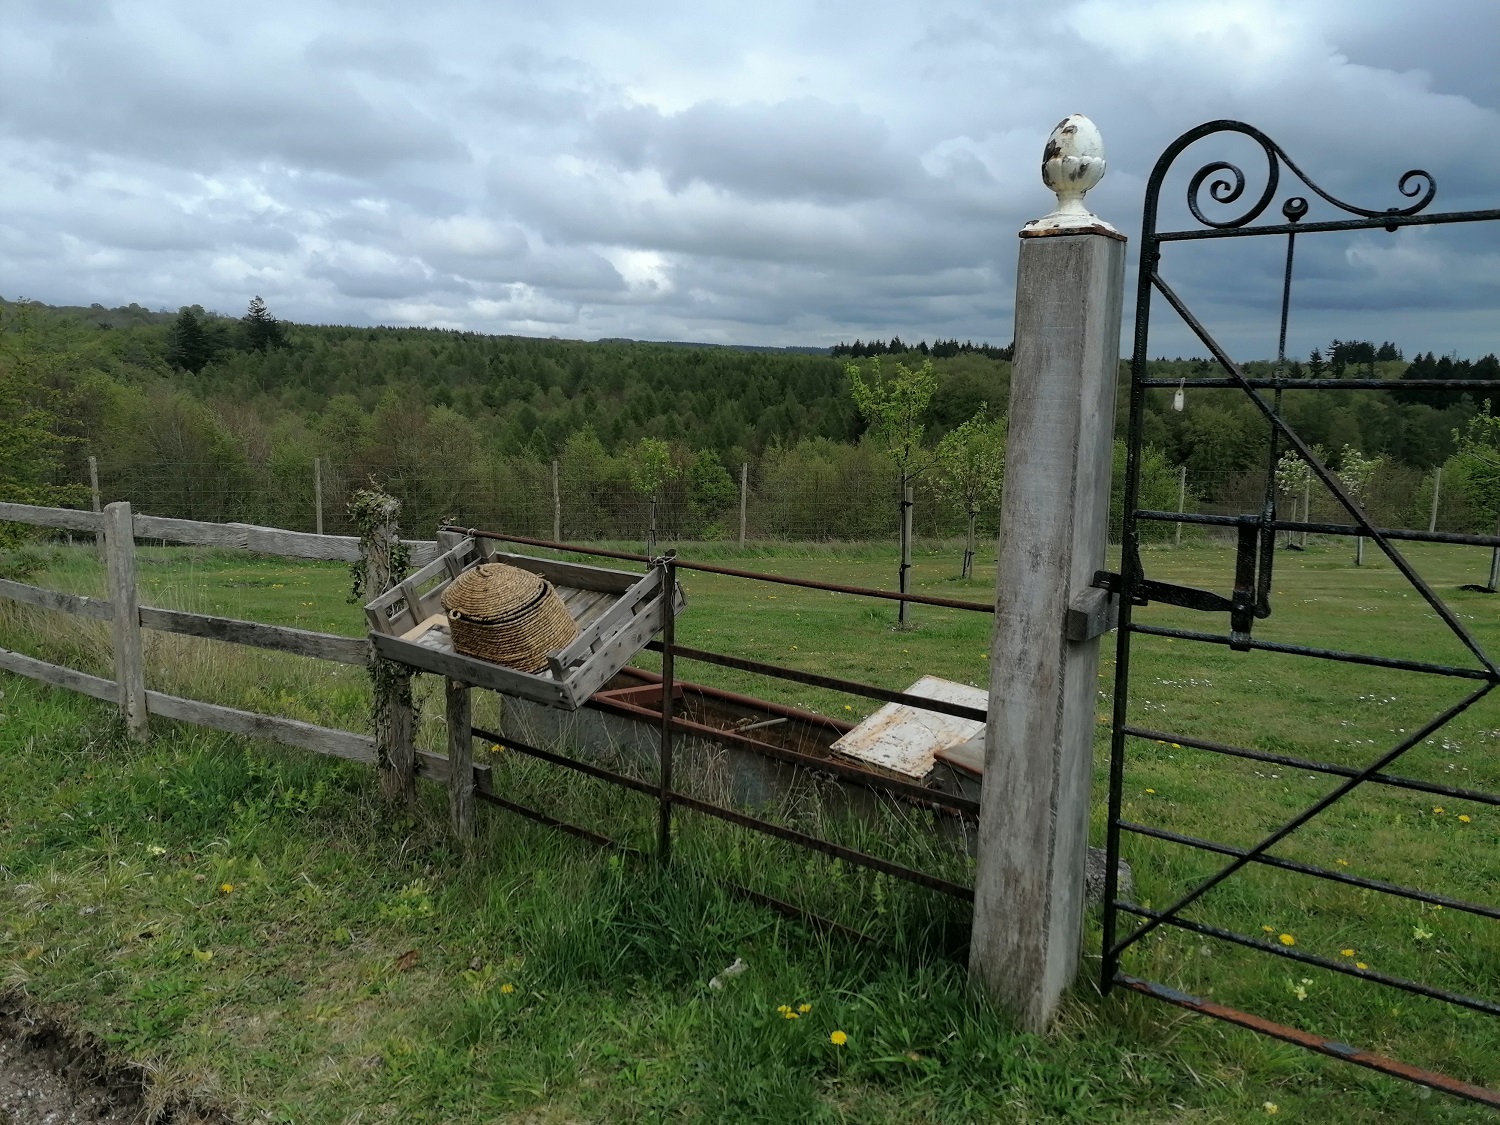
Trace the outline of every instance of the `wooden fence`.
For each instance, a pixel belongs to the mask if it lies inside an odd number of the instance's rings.
[[[153,540],[290,558],[361,563],[368,598],[401,583],[401,576],[391,574],[390,553],[395,541],[393,518],[386,526],[389,534],[372,536],[366,548],[354,537],[311,534],[244,524],[220,524],[133,514],[129,502],[116,502],[97,512],[0,503],[0,521],[52,529],[95,533],[102,544],[109,597],[78,596],[9,580],[0,580],[0,599],[112,623],[114,679],[106,679],[0,647],[0,669],[117,704],[131,738],[145,739],[152,715],[380,767],[383,792],[397,796],[411,794],[416,777],[448,784],[455,807],[471,801],[474,791],[492,794],[489,767],[470,765],[471,774],[450,778],[449,758],[414,748],[410,676],[389,663],[375,679],[375,732],[373,736],[166,694],[146,688],[142,630],[151,629],[351,665],[367,665],[372,657],[369,640],[138,604],[135,549],[137,540]],[[439,552],[438,542],[404,541],[414,567],[430,562]],[[455,809],[454,825],[466,831],[470,820]]]

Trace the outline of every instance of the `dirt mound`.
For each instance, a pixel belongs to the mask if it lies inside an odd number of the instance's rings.
[[[57,1022],[37,1014],[16,996],[0,996],[0,1125],[142,1125],[149,1121],[161,1125],[233,1125],[226,1116],[175,1101],[150,1097],[149,1078],[141,1068],[112,1059],[105,1048],[93,1037],[70,1031]]]

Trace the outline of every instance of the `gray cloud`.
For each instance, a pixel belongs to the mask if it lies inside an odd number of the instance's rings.
[[[1042,139],[1064,113],[1087,111],[1103,129],[1112,167],[1089,202],[1124,231],[1138,230],[1142,192],[1155,155],[1188,126],[1220,116],[1263,126],[1327,190],[1362,206],[1392,206],[1399,172],[1422,165],[1439,178],[1438,208],[1500,206],[1500,90],[1489,57],[1500,19],[1489,0],[1433,0],[1419,18],[1392,0],[1248,0],[1232,5],[1182,0],[964,2],[711,5],[693,14],[643,7],[625,19],[612,4],[548,6],[439,0],[426,4],[266,0],[254,14],[183,0],[32,0],[12,6],[0,57],[0,286],[46,300],[239,308],[257,292],[284,318],[325,321],[427,323],[495,331],[820,344],[861,334],[1009,339],[1016,228],[1051,205],[1036,176]],[[1410,350],[1494,350],[1500,229],[1302,238],[1292,335],[1296,354],[1335,336],[1397,337]],[[1281,245],[1172,247],[1163,267],[1239,355],[1273,350]],[[1237,159],[1255,191],[1265,175],[1258,149],[1219,139],[1186,153],[1167,184],[1162,222],[1189,222],[1181,197],[1192,170],[1208,159]],[[1159,316],[1153,339],[1164,353],[1192,350],[1186,331]]]

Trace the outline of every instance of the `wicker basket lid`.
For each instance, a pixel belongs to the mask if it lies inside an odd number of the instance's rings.
[[[450,613],[457,612],[470,620],[478,622],[499,622],[524,612],[535,605],[546,591],[547,583],[540,575],[517,567],[499,563],[485,563],[462,572],[443,590],[440,601],[443,609]]]

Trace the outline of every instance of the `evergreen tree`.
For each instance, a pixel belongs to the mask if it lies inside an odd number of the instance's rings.
[[[264,352],[285,345],[284,331],[281,324],[269,311],[263,299],[258,294],[250,301],[245,316],[241,318],[242,333],[246,350]]]
[[[214,342],[194,307],[185,306],[180,311],[169,333],[166,361],[175,368],[197,374],[213,359],[216,349]]]

